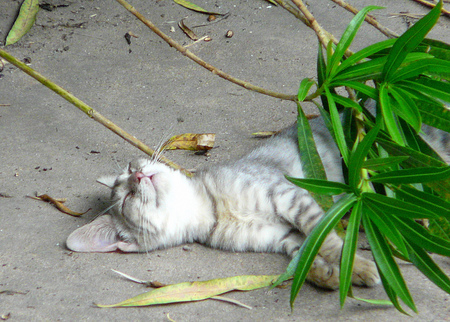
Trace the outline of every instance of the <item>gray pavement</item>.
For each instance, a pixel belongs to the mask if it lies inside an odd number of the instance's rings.
[[[420,313],[408,318],[390,307],[379,307],[348,299],[344,309],[339,309],[338,292],[327,292],[305,284],[299,295],[292,313],[289,307],[289,289],[262,290],[232,293],[227,296],[254,307],[249,310],[226,303],[210,300],[194,303],[137,308],[113,309],[95,308],[92,303],[111,304],[146,291],[144,287],[128,281],[110,271],[115,269],[141,279],[172,283],[248,274],[279,274],[285,269],[289,259],[276,254],[234,253],[213,250],[196,244],[143,254],[82,254],[69,252],[63,243],[70,232],[89,221],[108,205],[108,190],[94,182],[98,177],[115,172],[130,160],[142,153],[10,64],[6,64],[0,77],[0,105],[0,128],[0,192],[13,198],[0,197],[0,291],[8,290],[20,293],[0,293],[0,316],[10,314],[10,321],[120,321],[124,320],[177,321],[295,321],[338,320],[394,321],[413,320],[442,321],[450,319],[450,296],[439,289],[409,264],[400,263]],[[279,129],[293,122],[297,113],[294,104],[251,92],[221,79],[200,67],[168,46],[115,1],[98,0],[58,1],[48,2],[70,5],[51,12],[40,11],[35,27],[20,42],[5,49],[20,59],[30,58],[32,67],[68,90],[123,128],[153,147],[172,134],[213,132],[217,134],[216,148],[207,156],[199,156],[187,151],[167,152],[166,156],[187,168],[234,158],[258,143],[249,136],[253,131]],[[188,48],[208,62],[232,75],[263,87],[294,95],[302,77],[315,77],[316,35],[283,9],[261,0],[241,1],[196,1],[198,5],[222,12],[231,12],[230,17],[217,23],[194,29],[200,36],[209,35],[213,40],[192,45]],[[206,23],[206,16],[189,11],[169,0],[153,1],[133,0],[131,4],[174,39],[185,45],[192,43],[175,24],[184,17],[189,26]],[[411,0],[350,1],[360,8],[371,3],[388,7],[372,13],[379,21],[399,33],[407,29],[407,19],[392,15],[399,12],[424,13],[429,11]],[[324,27],[338,37],[353,16],[330,1],[309,1],[311,11]],[[24,197],[35,193],[68,198],[67,205],[77,211],[92,210],[79,219],[60,213],[50,205]],[[4,40],[16,14],[20,1],[0,0],[0,40]],[[365,23],[351,48],[355,50],[386,38]],[[430,37],[450,42],[450,19],[442,17]],[[354,289],[357,296],[368,298],[386,298],[382,286],[372,289]],[[450,274],[450,259],[437,258],[443,269]],[[131,46],[126,43],[124,34],[131,31],[140,38],[131,38]],[[223,37],[228,30],[234,30],[233,38]]]

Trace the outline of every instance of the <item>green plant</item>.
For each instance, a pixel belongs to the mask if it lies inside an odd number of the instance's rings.
[[[450,256],[450,239],[444,234],[440,235],[423,227],[417,220],[429,220],[432,227],[447,227],[450,219],[450,169],[418,134],[423,122],[445,131],[450,132],[450,115],[444,104],[450,103],[450,45],[424,38],[438,20],[442,4],[441,0],[438,5],[399,38],[383,41],[370,46],[346,58],[344,55],[368,12],[380,7],[367,7],[355,16],[335,48],[330,41],[326,49],[326,59],[319,45],[317,90],[312,95],[306,96],[315,82],[305,78],[301,83],[298,95],[299,102],[321,98],[323,107],[316,103],[339,148],[348,173],[345,184],[325,181],[323,168],[320,164],[308,123],[299,103],[298,113],[299,147],[308,157],[302,157],[307,179],[289,179],[320,198],[315,199],[326,208],[332,195],[345,194],[342,198],[331,206],[322,220],[307,239],[278,282],[294,275],[291,293],[291,307],[299,291],[326,235],[333,229],[342,217],[351,209],[341,260],[340,287],[340,302],[342,307],[347,296],[352,296],[351,275],[360,223],[364,226],[386,293],[393,304],[399,311],[406,313],[400,304],[399,299],[415,312],[416,308],[394,256],[410,261],[427,277],[446,292],[450,293],[450,279],[436,264],[428,254],[430,252],[446,256]],[[375,111],[369,111],[366,107],[369,99],[376,103]],[[335,89],[345,87],[349,96],[344,96]]]

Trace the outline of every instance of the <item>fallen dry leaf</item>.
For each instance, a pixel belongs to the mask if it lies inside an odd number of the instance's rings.
[[[171,137],[164,145],[164,149],[169,150],[180,149],[194,151],[205,150],[209,150],[213,148],[215,140],[215,134],[213,133],[196,134],[190,133],[178,135]]]
[[[184,19],[182,19],[178,24],[180,28],[190,39],[194,40],[194,41],[199,39],[197,35],[188,27],[184,24]]]
[[[36,197],[30,196],[26,196],[32,199],[44,201],[53,204],[56,208],[62,212],[72,216],[76,216],[77,217],[82,215],[88,212],[90,209],[82,213],[75,212],[70,209],[64,205],[65,199],[56,199],[51,197],[46,194],[42,194],[44,195],[34,196]]]
[[[280,276],[276,275],[266,276],[244,275],[210,280],[206,281],[191,282],[187,282],[176,284],[167,285],[115,304],[107,305],[95,304],[99,307],[124,307],[147,306],[161,304],[187,302],[204,300],[209,298],[213,298],[221,294],[236,290],[243,291],[248,291],[270,286]],[[222,298],[216,298],[219,300],[225,300]]]

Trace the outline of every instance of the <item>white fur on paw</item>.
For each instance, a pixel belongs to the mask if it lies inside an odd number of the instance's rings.
[[[363,258],[356,255],[355,259],[352,277],[352,283],[355,285],[372,287],[380,283],[380,279],[377,268],[374,262]]]

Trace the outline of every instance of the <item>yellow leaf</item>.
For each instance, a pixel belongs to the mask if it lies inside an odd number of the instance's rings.
[[[218,15],[222,15],[222,14],[214,12],[208,11],[204,9],[197,5],[185,0],[174,0],[174,2],[188,9],[203,13],[207,14]]]
[[[259,276],[251,275],[239,276],[195,282],[187,282],[169,285],[150,291],[118,303],[110,305],[103,305],[97,304],[98,307],[123,307],[146,306],[162,304],[197,301],[204,300],[225,293],[236,290],[243,291],[248,291],[270,286],[280,275],[263,275]]]
[[[211,133],[197,134],[189,133],[178,135],[174,136],[167,141],[164,145],[164,149],[170,150],[179,149],[195,151],[202,150],[208,150],[213,148],[215,140],[215,134]]]
[[[7,36],[5,45],[7,46],[15,43],[21,39],[32,27],[35,21],[37,13],[39,10],[39,0],[24,0],[21,6],[19,14],[15,22]]]

